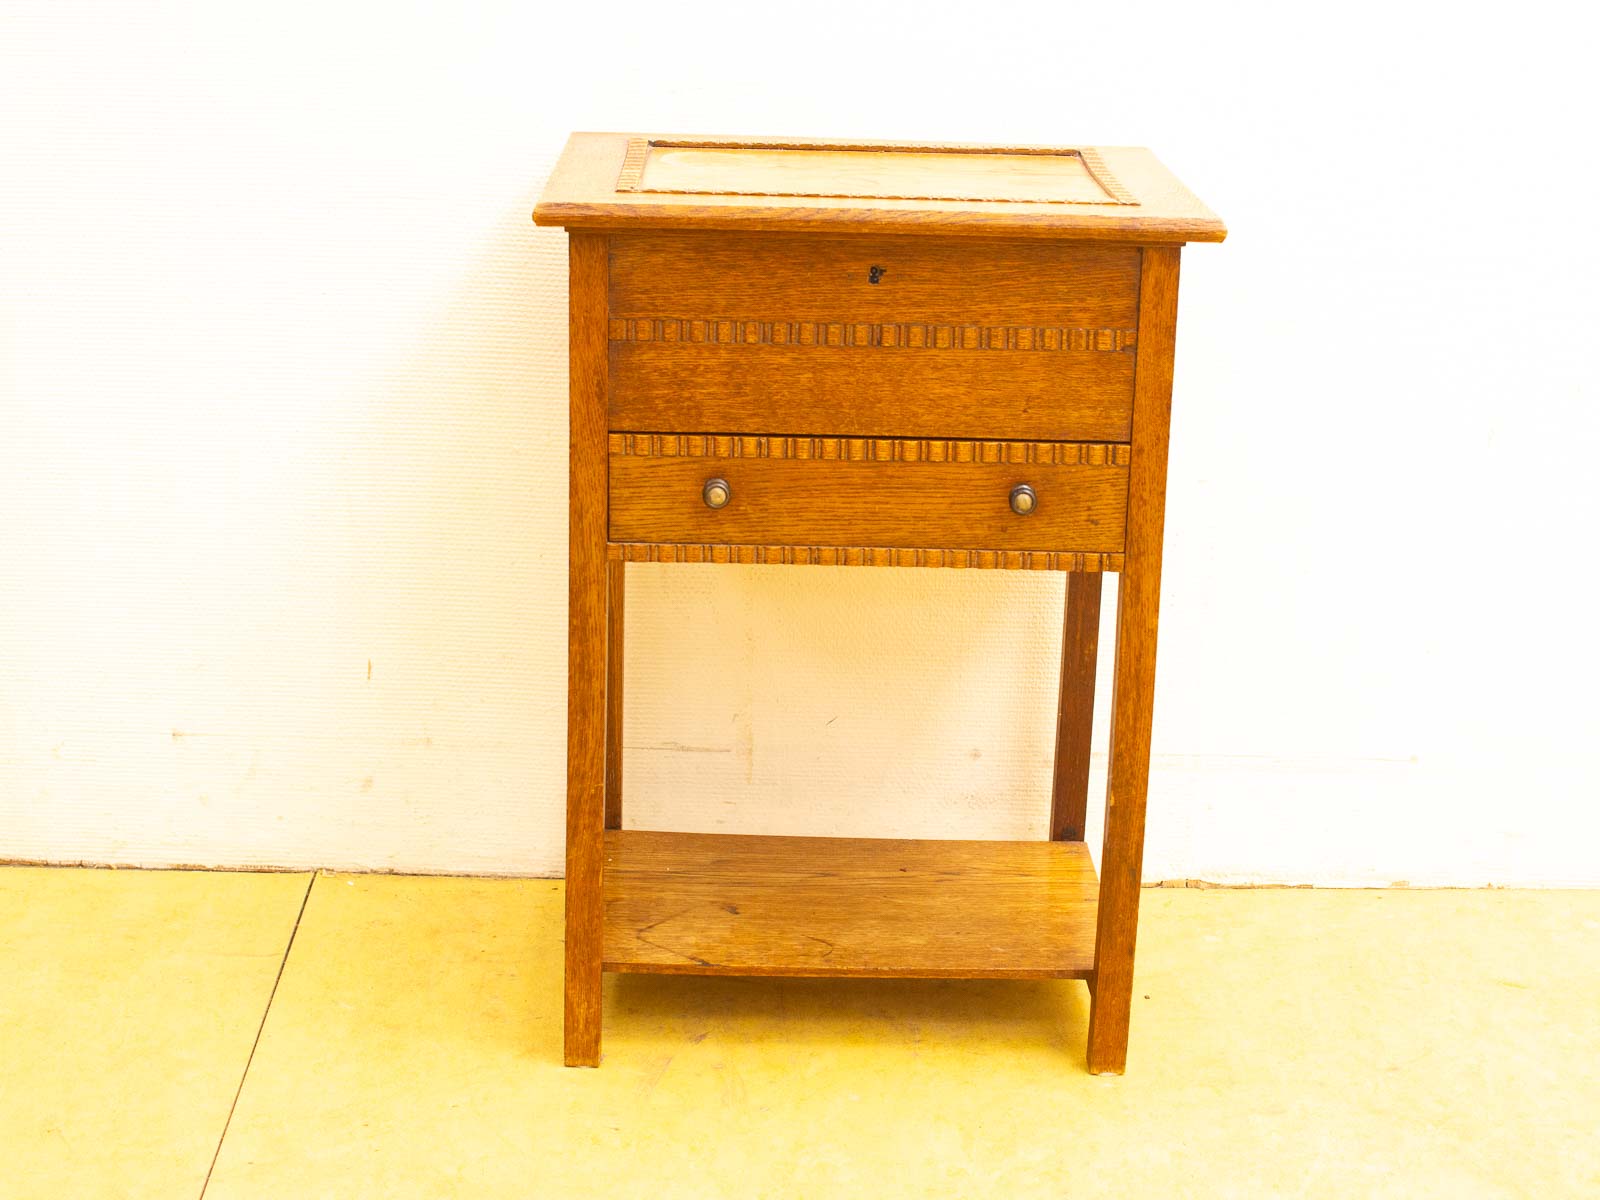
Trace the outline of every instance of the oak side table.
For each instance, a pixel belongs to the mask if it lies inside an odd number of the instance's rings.
[[[568,1065],[599,1064],[603,971],[731,975],[1085,978],[1092,992],[1087,1069],[1118,1074],[1125,1066],[1146,806],[1180,245],[1224,240],[1225,226],[1143,149],[853,143],[580,133],[572,136],[535,211],[535,221],[570,231],[570,584],[564,1046]],[[622,827],[621,729],[626,562],[903,566],[1066,571],[1069,575],[1049,840],[1030,842],[855,839],[684,834]],[[1084,840],[1102,573],[1120,571],[1108,789],[1099,877]]]

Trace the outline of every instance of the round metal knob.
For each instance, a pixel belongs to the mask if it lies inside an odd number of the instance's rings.
[[[1019,484],[1010,491],[1009,501],[1011,510],[1018,515],[1026,516],[1035,511],[1037,504],[1037,498],[1034,490],[1029,484]]]
[[[702,498],[707,507],[714,509],[720,509],[726,506],[731,498],[731,488],[727,481],[719,477],[715,477],[706,481],[702,490]]]

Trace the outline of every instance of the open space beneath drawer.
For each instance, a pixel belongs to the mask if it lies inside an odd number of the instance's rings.
[[[605,833],[604,970],[619,972],[740,975],[1017,978],[1088,977],[1094,965],[1098,881],[1084,843],[818,838],[612,830]]]

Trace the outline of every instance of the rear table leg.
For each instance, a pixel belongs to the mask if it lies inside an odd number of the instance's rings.
[[[608,562],[607,585],[608,598],[607,613],[606,722],[605,747],[605,829],[616,830],[622,827],[622,750],[624,661],[623,650],[625,603],[625,561]]]
[[[1050,824],[1050,840],[1080,841],[1084,839],[1094,707],[1102,580],[1100,572],[1074,572],[1068,576],[1061,668],[1057,738]]]

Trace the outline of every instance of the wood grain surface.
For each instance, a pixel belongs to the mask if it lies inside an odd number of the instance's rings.
[[[1083,843],[939,841],[738,836],[625,830],[606,833],[605,968],[617,972],[752,975],[1016,978],[1085,976],[1091,970],[1097,887],[1092,863]]]
[[[603,835],[605,796],[607,598],[606,517],[607,434],[605,416],[607,242],[603,234],[577,232],[569,236],[570,418],[568,720],[564,1054],[567,1065],[597,1066],[600,1058]]]
[[[613,453],[610,470],[610,537],[613,542],[792,544],[1092,552],[1121,552],[1126,511],[1127,469],[1114,465],[848,461],[816,459],[731,457],[684,458]],[[712,477],[727,480],[732,494],[725,508],[711,509],[702,501],[702,486]],[[1037,510],[1023,517],[1010,509],[1010,490],[1022,483],[1037,493]]]
[[[613,238],[610,299],[612,317],[692,316],[800,321],[1135,328],[1140,256],[1137,248],[1040,241],[1003,241],[864,236],[846,238],[761,234],[628,231]]]
[[[1041,440],[1127,440],[1130,431],[1133,367],[1132,354],[1060,355],[971,352],[890,355],[871,349],[816,350],[795,346],[747,347],[612,342],[612,429],[844,432],[879,437],[1027,438]]]
[[[1149,244],[1224,240],[1226,226],[1145,149],[1134,147],[1032,147],[1090,153],[1112,183],[1105,188],[1108,203],[1073,203],[1077,182],[1021,200],[1007,199],[1009,160],[1002,154],[991,161],[991,177],[965,177],[961,191],[994,195],[991,200],[751,194],[690,194],[618,190],[627,168],[629,185],[639,180],[649,165],[635,148],[641,140],[684,140],[665,133],[574,133],[550,177],[533,216],[538,224],[613,229],[628,227],[769,230],[824,233],[900,232],[910,234],[1023,237]],[[864,146],[896,154],[906,172],[916,172],[915,150],[927,150],[926,172],[940,178],[951,149],[990,150],[995,148],[944,143],[836,142],[814,138],[754,138],[736,136],[694,139],[763,146]],[[696,187],[718,187],[701,163]],[[728,177],[727,187],[766,186]],[[918,189],[878,187],[878,191]]]
[[[974,242],[886,237],[853,239],[643,232],[618,235],[613,252],[611,295],[611,425],[613,429],[814,430],[877,436],[1014,437],[1124,441],[1130,429],[1139,253],[1135,249],[1040,242]]]
[[[1126,1060],[1143,852],[1153,706],[1180,251],[1176,248],[1158,247],[1145,250],[1141,284],[1141,330],[1128,501],[1127,549],[1118,591],[1117,640],[1097,944],[1088,1045],[1088,1067],[1092,1073],[1122,1073]]]

